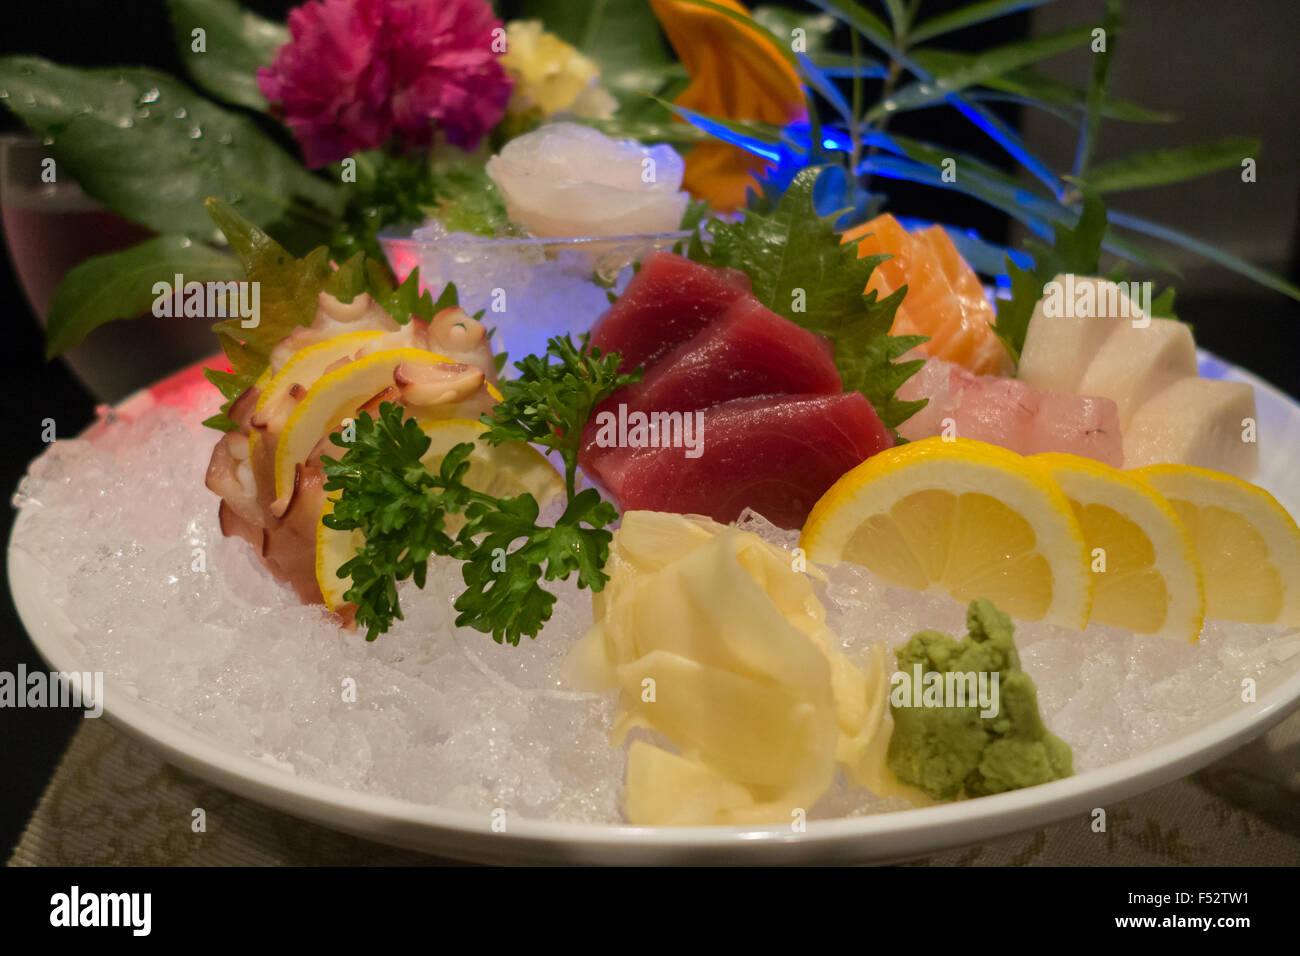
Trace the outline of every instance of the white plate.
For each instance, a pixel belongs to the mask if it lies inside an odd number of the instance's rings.
[[[1018,791],[934,807],[810,823],[802,834],[786,826],[751,829],[729,827],[653,828],[511,819],[506,832],[493,832],[488,815],[446,810],[305,780],[203,738],[174,716],[105,677],[105,717],[175,765],[240,795],[291,814],[384,843],[477,861],[612,864],[697,863],[759,864],[889,862],[983,841],[1076,816],[1084,827],[1090,811],[1186,775],[1258,736],[1300,706],[1300,655],[1295,656],[1287,672],[1259,685],[1257,703],[1206,716],[1204,725],[1177,740],[1118,763],[1055,782]],[[1260,481],[1294,514],[1300,513],[1300,405],[1252,375],[1202,353],[1202,375],[1245,382],[1256,388],[1262,454]],[[10,586],[18,612],[38,650],[52,668],[67,672],[88,670],[80,656],[73,627],[60,608],[42,600],[48,572],[13,543],[21,539],[27,514],[19,513],[9,547]]]

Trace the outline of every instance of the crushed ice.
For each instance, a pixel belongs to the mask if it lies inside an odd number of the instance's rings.
[[[614,696],[577,693],[564,686],[558,672],[566,651],[591,623],[590,594],[561,583],[553,619],[538,639],[513,648],[449,625],[460,578],[456,564],[436,558],[426,590],[402,589],[406,620],[373,643],[339,628],[321,608],[297,605],[290,591],[268,575],[244,541],[222,537],[216,523],[216,500],[202,483],[215,434],[198,423],[212,411],[206,399],[190,409],[164,405],[101,430],[95,440],[60,440],[34,462],[13,501],[27,513],[17,545],[52,571],[44,598],[57,604],[75,625],[87,669],[100,669],[210,740],[294,774],[358,790],[453,808],[582,821],[617,822],[625,754],[607,743]],[[1076,771],[1098,767],[1169,741],[1240,701],[1242,679],[1276,677],[1300,647],[1294,630],[1210,623],[1198,646],[1175,645],[1096,626],[1082,635],[1048,625],[1017,625],[1023,665],[1036,681],[1045,721],[1074,749]],[[964,633],[964,607],[951,599],[888,587],[860,568],[831,568],[822,587],[830,624],[852,657],[876,641],[894,648],[921,627]],[[852,815],[903,808],[841,782],[815,807],[813,816]],[[784,548],[794,547],[798,538],[747,512],[740,524]],[[345,699],[350,681],[355,685],[355,703]]]

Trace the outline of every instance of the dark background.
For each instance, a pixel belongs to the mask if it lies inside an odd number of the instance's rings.
[[[1121,152],[1209,140],[1233,134],[1257,134],[1265,138],[1259,181],[1242,194],[1232,171],[1120,204],[1209,239],[1297,281],[1296,211],[1300,206],[1296,151],[1300,144],[1296,37],[1300,31],[1300,6],[1286,0],[1238,0],[1232,4],[1206,0],[1129,0],[1128,24],[1114,77],[1113,95],[1179,113],[1185,120],[1174,126],[1107,126],[1100,159],[1117,145]],[[92,419],[95,401],[60,361],[44,361],[42,335],[5,256],[0,256],[0,307],[5,327],[5,366],[0,379],[8,445],[0,461],[1,527],[6,533],[14,513],[6,501],[28,464],[41,450],[41,419],[54,418],[60,435],[74,435]],[[6,7],[0,54],[33,53],[72,65],[145,64],[180,74],[163,0],[114,0],[109,3],[44,0]],[[1189,258],[1179,285],[1179,315],[1194,325],[1200,345],[1252,370],[1294,395],[1300,394],[1296,360],[1300,353],[1300,304],[1239,280],[1222,268]],[[80,717],[65,711],[0,709],[0,858],[8,855]],[[976,48],[1071,24],[1093,21],[1102,4],[1089,0],[1064,0],[960,35],[952,45]],[[960,196],[892,188],[893,206],[912,214],[978,228],[991,239],[1015,240],[1003,218]],[[946,111],[932,110],[902,118],[898,128],[1001,162],[999,153]],[[13,611],[6,585],[0,605],[0,670],[43,667]],[[1038,116],[1021,117],[1013,110],[1006,117],[1023,128],[1032,148],[1053,158],[1073,146],[1072,135]],[[1088,63],[1068,56],[1044,69],[1082,84]],[[280,15],[290,4],[254,1],[249,6],[267,15]],[[19,129],[16,120],[0,109],[0,132]],[[957,3],[929,0],[922,9],[934,13]],[[508,16],[511,3],[497,4]]]

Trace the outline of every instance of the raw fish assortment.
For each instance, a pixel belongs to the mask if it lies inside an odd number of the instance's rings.
[[[491,693],[566,708],[565,733],[594,721],[626,758],[617,814],[634,825],[784,825],[847,788],[915,806],[1033,786],[1073,774],[1071,747],[1045,724],[1013,636],[1019,623],[1094,641],[1100,628],[1185,650],[1222,621],[1282,628],[1300,626],[1300,529],[1278,501],[1248,481],[1259,467],[1254,392],[1248,385],[1200,379],[1190,327],[1145,313],[1118,285],[1094,276],[1057,276],[1091,305],[1063,310],[1049,287],[1035,307],[1021,284],[1014,345],[978,277],[940,226],[910,232],[887,213],[842,235],[823,221],[819,249],[786,260],[772,229],[779,207],[733,224],[713,220],[715,245],[650,253],[585,338],[556,333],[543,352],[498,369],[484,325],[445,299],[392,287],[381,270],[311,268],[252,231],[254,249],[302,285],[279,298],[274,331],[223,340],[232,369],[211,376],[227,396],[206,476],[223,536],[247,540],[261,565],[355,640],[385,635],[430,580],[439,627],[525,647],[549,625],[571,638],[543,690],[521,690],[498,674]],[[966,637],[954,638],[956,618],[926,621],[892,652],[871,636],[889,587],[966,607]],[[606,227],[656,214],[678,221],[676,185]],[[972,698],[928,700],[969,673],[1001,684],[971,684]],[[823,585],[832,577],[866,583],[864,601]],[[569,212],[554,194],[532,216],[557,221]],[[505,195],[513,211],[531,197],[521,179]],[[807,297],[814,277],[831,291]]]
[[[591,334],[591,346],[604,353],[619,352],[623,370],[651,364],[719,318],[735,301],[751,292],[750,281],[746,274],[733,270],[713,269],[668,252],[655,252],[647,256],[621,296],[595,324]]]
[[[591,627],[568,655],[563,677],[572,687],[619,694],[610,743],[628,749],[621,813],[639,826],[776,823],[823,798],[839,771],[855,786],[918,805],[1030,786],[1073,773],[1071,750],[1038,717],[1034,682],[1019,668],[1011,619],[1083,630],[1094,623],[1172,643],[1197,641],[1209,619],[1300,625],[1300,528],[1268,494],[1240,479],[1255,472],[1258,446],[1243,439],[1256,411],[1250,387],[1200,379],[1191,331],[1177,320],[1148,317],[1113,284],[1093,277],[1058,276],[1104,305],[1076,316],[1037,303],[1015,368],[982,285],[939,226],[910,234],[886,214],[844,236],[865,256],[880,256],[865,292],[895,299],[892,334],[924,335],[921,368],[896,387],[894,399],[919,405],[888,429],[855,365],[837,354],[836,327],[794,312],[781,316],[758,297],[746,272],[652,252],[582,345],[552,338],[544,361],[530,355],[500,385],[482,325],[455,309],[399,327],[363,294],[347,305],[324,293],[316,320],[276,344],[265,373],[228,410],[237,428],[218,442],[208,474],[225,533],[247,537],[271,571],[373,638],[402,616],[392,587],[413,548],[465,561],[456,621],[512,643],[538,634],[554,601],[540,582],[576,573],[593,592]],[[751,514],[799,535],[799,553],[820,565],[859,564],[887,583],[969,602],[966,640],[923,630],[895,654],[917,685],[949,679],[966,665],[1004,681],[1005,717],[996,692],[936,710],[911,710],[894,692],[881,645],[862,661],[846,657],[801,559],[733,525]],[[539,507],[562,491],[569,501],[555,528],[536,523]],[[322,463],[323,454],[359,441],[368,457]],[[564,476],[521,437],[561,454]],[[390,469],[367,485],[366,468]],[[421,526],[437,531],[400,543]],[[360,417],[359,438],[342,435]]]
[[[782,527],[798,528],[818,497],[847,469],[894,442],[863,395],[844,392],[830,342],[769,310],[745,290],[729,271],[699,265],[668,253],[654,253],[624,294],[597,323],[591,344],[621,354],[626,369],[629,356],[645,356],[642,381],[615,391],[589,419],[578,464],[622,510],[652,510],[705,515],[725,524],[750,507]],[[615,434],[610,424],[638,413],[648,419],[681,413],[688,431],[693,425],[698,448],[683,448],[681,442]],[[675,321],[665,317],[664,308],[689,287],[706,298]]]

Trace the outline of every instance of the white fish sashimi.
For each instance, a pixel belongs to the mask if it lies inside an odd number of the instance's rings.
[[[1124,462],[1116,403],[1106,398],[1061,394],[1044,391],[1017,379],[994,376],[974,376],[958,365],[930,357],[923,368],[898,390],[901,399],[929,398],[927,406],[899,427],[900,434],[909,440],[947,434],[988,442],[1026,455],[1050,451],[1072,453],[1118,466]]]
[[[1175,462],[1217,470],[1251,481],[1259,471],[1258,444],[1251,424],[1257,420],[1254,388],[1243,383],[1184,377],[1162,391],[1136,411],[1124,439],[1125,460],[1129,467]]]
[[[1036,304],[1028,326],[1017,372],[1017,378],[1038,388],[1067,394],[1079,392],[1083,376],[1110,336],[1123,325],[1145,324],[1145,315],[1115,283],[1099,278],[1057,275],[1049,286],[1076,292],[1091,291],[1083,308],[1076,308],[1073,296],[1049,309],[1050,298],[1046,295]]]
[[[1134,413],[1150,399],[1180,379],[1198,376],[1198,367],[1194,339],[1189,328],[1179,321],[1170,319],[1151,319],[1149,325],[1136,326],[1131,323],[1122,323],[1112,331],[1088,367],[1076,389],[1076,393],[1110,398],[1117,403],[1121,428],[1127,429]]]

